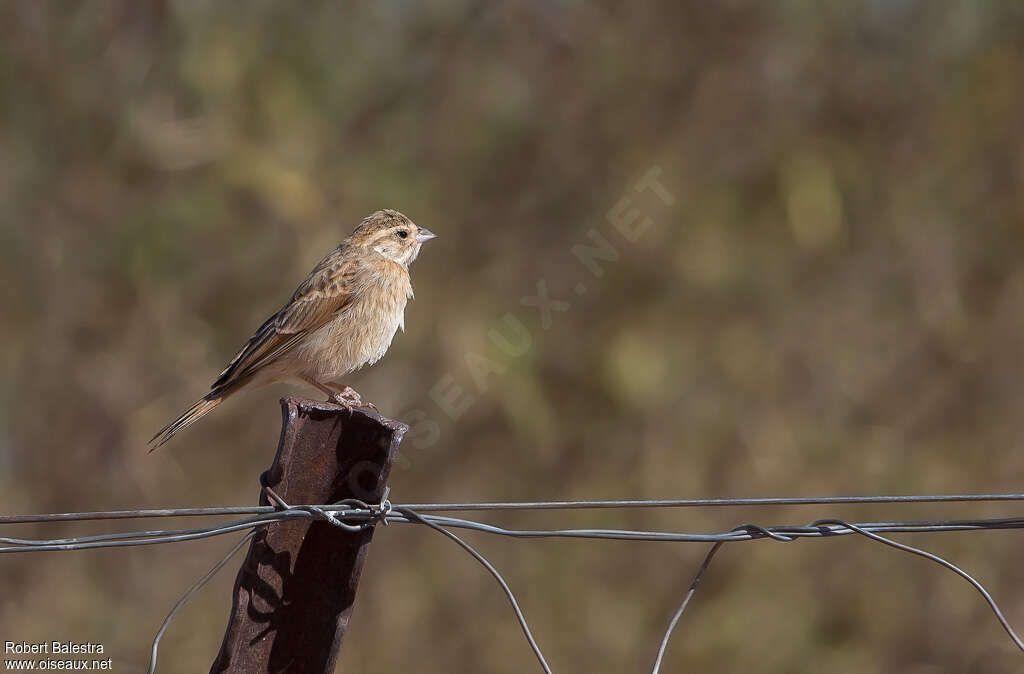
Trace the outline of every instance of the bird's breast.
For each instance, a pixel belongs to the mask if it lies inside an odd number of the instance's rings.
[[[378,360],[385,354],[399,328],[404,328],[404,309],[413,292],[406,272],[402,269],[403,273],[377,279],[360,289],[350,306],[311,335],[305,346],[305,359],[311,370],[310,374],[321,381],[330,381]]]

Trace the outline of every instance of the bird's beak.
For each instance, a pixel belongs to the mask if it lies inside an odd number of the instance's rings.
[[[417,242],[422,243],[430,240],[436,238],[437,235],[427,229],[420,227],[418,230],[417,238]]]

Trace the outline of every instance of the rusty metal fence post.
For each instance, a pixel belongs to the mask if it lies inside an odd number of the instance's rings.
[[[267,525],[253,540],[234,584],[232,611],[219,654],[210,673],[251,673],[328,674],[333,672],[339,649],[350,619],[355,592],[374,529],[349,533],[324,521],[294,520]],[[283,424],[278,450],[271,468],[260,479],[290,505],[326,504],[352,497],[374,504],[381,499],[399,445],[408,426],[366,411],[350,412],[336,404],[289,398],[282,400]],[[269,504],[265,493],[261,492],[260,504]]]

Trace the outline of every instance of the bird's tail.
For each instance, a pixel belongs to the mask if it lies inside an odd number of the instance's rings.
[[[154,451],[167,442],[178,432],[190,426],[212,410],[225,400],[231,392],[222,390],[215,390],[197,401],[176,419],[168,424],[155,434],[148,444],[152,445],[149,451]]]

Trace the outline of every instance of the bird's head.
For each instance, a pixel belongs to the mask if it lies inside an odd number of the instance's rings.
[[[406,267],[415,260],[423,243],[437,236],[425,228],[417,226],[406,216],[396,210],[384,209],[376,212],[364,219],[349,238],[350,244],[371,249],[382,256]]]

